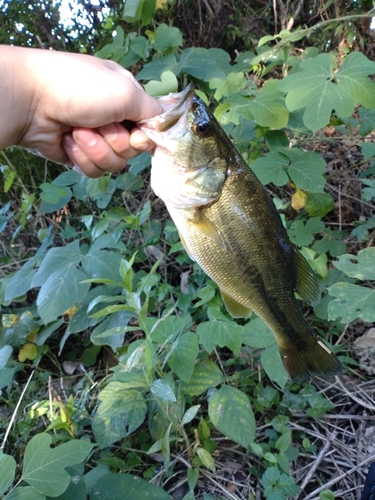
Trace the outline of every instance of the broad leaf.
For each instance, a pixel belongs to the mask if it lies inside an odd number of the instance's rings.
[[[37,302],[38,312],[42,320],[46,324],[55,320],[67,310],[82,301],[89,289],[90,283],[82,283],[88,276],[72,264],[70,267],[64,267],[50,275],[41,288],[38,295]]]
[[[244,325],[244,333],[242,339],[242,343],[253,348],[263,348],[268,347],[275,344],[275,339],[274,335],[268,326],[267,326],[260,318],[256,317]]]
[[[328,304],[328,319],[333,320],[340,318],[340,321],[347,324],[357,318],[361,318],[363,321],[370,322],[375,321],[375,291],[370,288],[366,288],[358,285],[341,282],[332,285],[329,289],[329,296],[337,297]]]
[[[335,267],[343,272],[350,277],[362,280],[375,280],[375,247],[370,247],[359,251],[357,256],[349,254],[341,255],[338,260],[333,262]]]
[[[177,402],[176,397],[173,391],[170,386],[166,382],[161,379],[156,380],[150,384],[150,389],[153,394],[162,402],[168,401],[169,402]]]
[[[323,174],[326,168],[326,164],[322,157],[314,152],[308,151],[307,152],[301,151],[299,157],[292,160],[290,165],[288,168],[288,173],[293,182],[301,189],[309,192],[318,193],[323,192],[325,181]]]
[[[105,448],[130,434],[142,424],[145,418],[147,409],[146,403],[144,398],[140,392],[136,390],[125,390],[121,382],[110,382],[104,390],[99,395],[100,404],[94,417],[92,426],[95,438],[101,448]]]
[[[289,379],[284,366],[282,362],[280,354],[277,345],[273,345],[265,349],[261,354],[261,362],[264,369],[269,378],[274,382],[277,382],[281,388],[284,388],[286,383]]]
[[[108,474],[102,477],[95,483],[90,496],[90,500],[138,500],[142,499],[153,500],[171,500],[170,495],[165,492],[161,487],[149,483],[142,478],[133,476],[129,474],[124,474],[119,473],[115,474]]]
[[[0,472],[1,470],[0,479],[0,495],[4,494],[11,485],[14,479],[16,470],[16,463],[13,457],[9,455],[4,454],[0,448]]]
[[[278,186],[285,185],[289,180],[286,170],[290,163],[288,158],[284,155],[278,152],[269,152],[266,156],[258,158],[250,165],[251,168],[262,184],[266,185],[271,182]]]
[[[198,363],[195,367],[192,375],[189,382],[181,384],[181,388],[184,393],[192,396],[196,396],[200,395],[210,388],[215,387],[220,384],[223,380],[223,375],[221,371],[217,365],[212,361],[208,360],[203,362]]]
[[[70,482],[71,477],[64,469],[68,466],[83,462],[94,445],[88,441],[78,440],[73,440],[60,445],[52,449],[50,445],[53,437],[45,433],[40,433],[31,439],[26,448],[24,460],[24,465],[21,479],[44,495],[55,497],[62,494],[67,488]]]
[[[245,448],[249,448],[251,443],[254,441],[256,424],[249,399],[246,394],[239,390],[230,386],[223,386],[218,391],[210,400],[208,410],[211,421],[220,432]]]
[[[375,74],[375,63],[369,60],[365,55],[360,52],[351,52],[346,58],[336,75],[340,92],[344,91],[351,96],[355,104],[360,104],[368,108],[375,108],[375,82],[369,79],[367,75]]]
[[[18,486],[8,494],[5,498],[5,500],[45,500],[46,496],[38,492],[37,490],[30,486]],[[76,499],[79,500],[81,499]]]
[[[182,381],[189,382],[195,366],[195,362],[199,351],[198,338],[195,333],[186,333],[179,337],[176,345],[173,347],[173,351],[168,359],[168,363],[170,367]]]
[[[278,129],[286,127],[289,119],[289,113],[283,104],[278,101],[281,96],[281,92],[275,89],[279,81],[275,80],[268,80],[265,84],[260,92],[249,105],[252,114],[256,122],[261,126]]]
[[[342,118],[349,117],[354,108],[355,103],[354,99],[345,88],[338,89],[338,85],[333,81],[334,77],[333,69],[334,61],[333,55],[329,54],[321,54],[316,57],[307,59],[301,62],[299,70],[280,81],[277,89],[288,92],[286,99],[286,104],[289,111],[295,111],[302,108],[306,108],[303,118],[305,125],[314,132],[328,124],[333,110]]]
[[[242,342],[243,327],[234,322],[224,321],[207,321],[199,324],[197,330],[198,337],[200,342],[209,354],[214,348],[217,345],[221,347],[227,347],[235,353],[239,352]]]
[[[175,75],[172,71],[168,70],[161,73],[161,81],[153,80],[148,82],[144,87],[148,94],[155,97],[159,96],[166,95],[172,92],[177,92],[178,88],[178,83],[177,79]]]

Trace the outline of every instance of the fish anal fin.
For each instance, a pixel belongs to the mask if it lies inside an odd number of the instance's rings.
[[[251,309],[241,304],[237,301],[221,290],[220,289],[221,296],[225,306],[229,314],[234,318],[246,318],[251,315],[252,311]]]
[[[321,292],[319,283],[313,271],[306,260],[300,252],[295,248],[295,255],[297,266],[297,272],[296,291],[302,299],[312,306],[316,306],[320,301]]]
[[[312,376],[316,375],[331,376],[342,371],[342,366],[338,359],[328,346],[314,334],[314,338],[308,342],[301,342],[301,346],[291,344],[288,346],[279,346],[281,356],[285,367],[292,381],[299,382],[307,379]]]
[[[203,214],[201,210],[197,209],[194,212],[194,216],[190,218],[190,223],[194,225],[201,233],[215,242],[215,244],[223,250],[226,250],[226,246],[223,237],[211,221]]]
[[[180,232],[179,233],[179,237],[182,244],[190,259],[195,262],[195,258],[194,257],[190,251],[188,245],[187,245],[185,240],[183,236],[182,236]]]

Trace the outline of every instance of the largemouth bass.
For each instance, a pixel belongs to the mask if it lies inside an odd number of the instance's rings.
[[[189,86],[184,91],[160,98],[164,113],[151,119],[140,121],[137,125],[156,145],[152,158],[151,185],[154,191],[164,202],[179,232],[181,240],[188,254],[219,287],[226,310],[235,318],[247,318],[253,310],[271,329],[275,336],[285,368],[292,380],[301,380],[316,374],[334,374],[342,369],[337,358],[305,321],[297,302],[295,292],[312,306],[319,302],[319,285],[313,272],[304,258],[290,241],[272,200],[265,189],[243,159],[203,101],[195,96],[193,88]]]

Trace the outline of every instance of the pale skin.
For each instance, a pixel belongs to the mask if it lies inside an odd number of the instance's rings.
[[[158,115],[163,111],[158,101],[149,96],[131,74],[115,62],[78,54],[0,45],[0,149],[13,145],[24,147],[52,161],[76,168],[89,177],[99,177],[106,172],[120,172],[126,165],[128,160],[142,152],[151,151],[156,145],[136,127],[129,131],[120,124],[124,120],[135,122]]]

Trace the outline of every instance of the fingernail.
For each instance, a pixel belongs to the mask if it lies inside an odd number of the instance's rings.
[[[136,149],[143,152],[151,150],[153,148],[154,144],[148,141],[146,141],[138,144],[137,145],[135,148]]]
[[[107,128],[107,130],[103,135],[103,136],[105,140],[110,142],[115,141],[118,137],[118,132],[116,126],[112,125],[109,125],[105,128]]]
[[[96,136],[94,132],[90,130],[80,130],[76,132],[75,139],[80,142],[85,146],[89,146],[90,147],[95,145],[97,141],[97,140]]]

